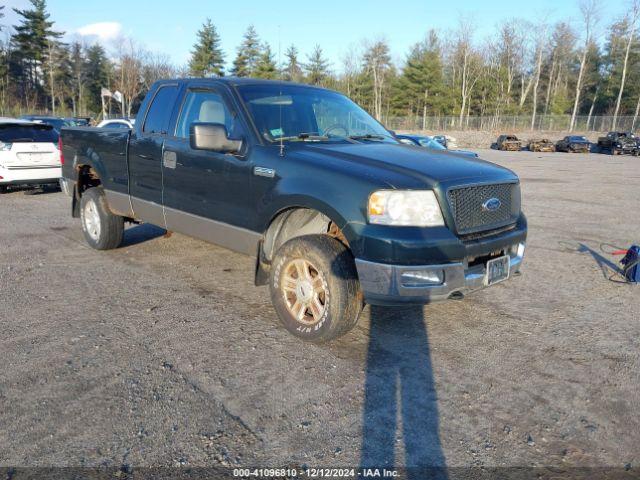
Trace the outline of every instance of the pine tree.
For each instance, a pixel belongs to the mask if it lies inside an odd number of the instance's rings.
[[[262,52],[260,40],[255,28],[251,25],[248,28],[243,37],[243,40],[237,51],[237,55],[233,63],[232,73],[234,76],[243,77],[255,75],[256,68]]]
[[[111,88],[109,78],[112,67],[104,49],[100,44],[96,43],[88,48],[85,53],[86,59],[85,68],[87,99],[87,108],[91,111],[96,112],[101,111],[101,88]]]
[[[215,27],[209,18],[207,19],[200,30],[197,33],[197,42],[194,44],[189,63],[190,75],[197,77],[224,76],[224,54],[220,46],[220,37]]]
[[[49,55],[51,43],[62,36],[62,33],[52,30],[54,22],[48,20],[50,16],[46,10],[46,0],[30,0],[32,8],[27,10],[13,9],[21,18],[21,24],[14,27],[16,33],[12,38],[13,50],[14,70],[23,89],[23,95],[35,90],[41,90],[42,86],[40,77],[41,67]]]
[[[308,61],[304,66],[305,71],[308,83],[315,85],[322,85],[329,75],[329,62],[324,58],[322,49],[320,45],[316,45],[312,54],[308,56]]]
[[[445,87],[442,60],[438,37],[431,31],[428,39],[413,46],[400,76],[395,84],[395,106],[404,113],[420,115],[427,114],[443,114],[447,100],[447,91]]]
[[[273,79],[277,78],[278,74],[278,71],[271,48],[269,44],[265,44],[262,48],[262,52],[257,62],[255,71],[253,75],[258,78]]]
[[[285,80],[296,82],[301,82],[303,78],[303,73],[298,58],[298,52],[297,48],[292,44],[287,50],[285,54],[287,61],[285,68],[283,70],[283,75]]]

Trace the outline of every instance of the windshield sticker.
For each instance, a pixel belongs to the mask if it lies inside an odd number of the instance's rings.
[[[271,129],[270,132],[271,136],[274,137],[279,137],[283,136],[283,131],[281,128],[277,128],[275,129]]]

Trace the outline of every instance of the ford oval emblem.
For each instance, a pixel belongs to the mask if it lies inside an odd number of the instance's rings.
[[[486,211],[494,211],[498,210],[501,206],[501,201],[497,198],[494,197],[487,200],[482,204],[482,209]]]

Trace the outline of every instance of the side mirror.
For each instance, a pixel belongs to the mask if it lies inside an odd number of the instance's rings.
[[[197,150],[206,150],[224,153],[235,153],[239,152],[242,146],[242,140],[237,140],[229,139],[226,128],[223,124],[215,123],[205,123],[195,122],[190,125],[190,147]]]

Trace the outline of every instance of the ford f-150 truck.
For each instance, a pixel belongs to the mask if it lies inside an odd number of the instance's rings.
[[[503,281],[519,270],[524,255],[527,223],[521,207],[519,179],[511,170],[455,152],[435,152],[400,143],[387,129],[344,95],[325,89],[292,83],[250,79],[224,78],[164,80],[154,84],[141,105],[134,129],[67,128],[62,130],[63,176],[71,188],[73,216],[80,218],[86,241],[95,249],[113,249],[121,243],[125,222],[147,222],[256,257],[255,284],[269,284],[273,305],[284,326],[292,333],[308,341],[324,342],[347,332],[354,326],[365,303],[383,305],[424,304],[437,300],[460,297],[467,292]]]

